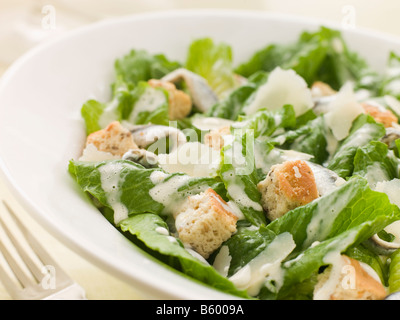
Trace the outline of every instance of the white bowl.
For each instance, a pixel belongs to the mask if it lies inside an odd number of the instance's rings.
[[[286,42],[295,40],[302,30],[317,30],[321,22],[286,16],[252,12],[202,10],[155,13],[126,17],[116,20],[102,22],[74,31],[32,50],[17,61],[3,76],[0,86],[0,155],[2,172],[12,190],[28,211],[54,236],[81,255],[155,299],[224,299],[232,297],[181,276],[157,263],[151,258],[135,247],[112,226],[83,195],[67,171],[68,160],[79,156],[85,140],[84,124],[80,116],[81,104],[89,98],[105,101],[109,98],[115,59],[127,53],[133,48],[166,54],[169,58],[184,61],[191,40],[205,36],[231,44],[234,53],[235,63],[246,60],[256,50],[271,42]],[[361,53],[377,71],[384,67],[389,51],[400,48],[400,40],[365,30],[342,30],[351,48]],[[335,28],[340,26],[322,23]]]

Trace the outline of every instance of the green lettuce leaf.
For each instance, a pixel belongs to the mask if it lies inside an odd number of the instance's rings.
[[[354,157],[354,166],[353,175],[359,175],[366,178],[371,186],[375,186],[377,182],[384,181],[388,181],[399,177],[399,159],[395,157],[393,151],[389,150],[387,144],[377,141],[372,141],[368,144],[358,148]]]
[[[296,118],[294,108],[290,105],[286,105],[281,108],[277,110],[273,111],[268,110],[264,109],[260,110],[253,114],[249,116],[239,116],[236,122],[232,125],[233,129],[252,130],[255,138],[262,136],[270,137],[278,128],[285,129],[295,127],[296,123]]]
[[[323,115],[311,120],[302,126],[294,130],[289,130],[272,138],[270,142],[283,149],[289,150],[293,150],[311,155],[313,157],[312,161],[319,164],[323,164],[329,157],[329,153],[327,149],[328,143],[326,138],[328,129],[325,123]]]
[[[160,79],[161,77],[182,66],[179,62],[169,60],[164,54],[151,54],[144,50],[131,50],[130,52],[121,58],[117,59],[114,64],[115,74],[126,82],[132,84],[136,84],[140,81],[146,81],[150,79]]]
[[[121,230],[129,237],[134,236],[153,252],[153,256],[155,251],[160,259],[168,265],[180,271],[185,275],[226,293],[244,298],[250,298],[245,292],[237,290],[233,284],[227,279],[218,273],[211,265],[207,264],[191,255],[180,243],[179,240],[175,241],[170,241],[171,237],[157,231],[157,228],[163,228],[168,230],[168,226],[160,216],[152,214],[140,214],[127,218],[120,223]]]
[[[280,218],[274,221],[266,227],[277,235],[287,231],[291,233],[296,244],[296,248],[292,253],[292,258],[282,265],[285,271],[283,284],[279,293],[281,297],[288,293],[290,286],[308,279],[322,266],[328,265],[324,258],[330,252],[342,253],[366,240],[393,222],[400,219],[400,209],[395,205],[391,204],[388,198],[385,194],[371,190],[366,180],[360,177],[354,176],[345,184],[336,190],[302,207],[297,208],[289,212]]]
[[[235,89],[222,99],[219,100],[207,113],[208,116],[213,117],[217,117],[236,121],[239,115],[244,115],[243,108],[248,100],[261,84],[265,83],[268,77],[268,73],[260,71],[249,77],[246,83],[242,85]]]
[[[224,184],[227,191],[227,197],[237,205],[244,215],[247,220],[256,225],[266,224],[265,216],[263,209],[260,203],[261,195],[257,188],[258,177],[255,165],[254,150],[254,133],[251,129],[243,132],[240,130],[233,130],[233,140],[225,144],[221,152],[221,163],[219,175]]]
[[[313,242],[328,239],[337,235],[365,222],[381,216],[387,218],[388,223],[393,222],[396,217],[399,218],[399,208],[391,203],[386,195],[372,190],[365,179],[358,176],[354,176],[346,183],[339,188],[323,196],[304,206],[295,209],[289,212],[280,218],[275,220],[268,225],[268,229],[278,234],[285,232],[290,232],[297,245],[297,252],[310,246]],[[374,234],[384,228],[379,226],[379,230],[375,230]]]
[[[210,187],[226,199],[226,195],[223,183],[219,182],[212,178],[194,178],[180,173],[168,174],[158,168],[152,169],[147,169],[142,166],[126,160],[116,160],[97,162],[87,162],[70,160],[69,171],[83,191],[88,193],[96,199],[100,205],[112,210],[118,209],[120,202],[126,209],[126,214],[131,215],[143,213],[166,214],[170,214],[174,204],[178,203],[190,195],[200,193]],[[161,202],[154,200],[150,192],[157,185],[160,190],[164,185],[170,195],[165,198],[165,202]],[[103,179],[107,178],[107,174],[115,179],[113,188],[105,190],[102,184]],[[160,181],[152,182],[151,175],[156,172],[160,178]],[[106,173],[102,178],[102,171]],[[115,222],[115,214],[112,221]],[[174,183],[170,182],[175,179]]]
[[[279,66],[284,69],[294,69],[310,86],[316,81],[322,81],[328,84],[337,91],[345,82],[350,81],[356,82],[358,87],[364,86],[372,88],[376,86],[377,77],[371,70],[365,60],[356,53],[350,50],[344,40],[340,32],[336,30],[322,26],[317,32],[310,32],[306,31],[300,34],[298,40],[293,43],[283,44],[271,44],[255,53],[248,61],[243,63],[236,68],[236,72],[246,77],[259,70],[270,71]],[[368,75],[371,83],[365,83],[361,84],[363,79],[365,80]]]
[[[383,284],[385,285],[387,281],[386,267],[385,263],[381,257],[377,254],[373,252],[361,243],[360,245],[349,248],[345,253],[348,256],[359,261],[364,263],[368,265],[376,272],[380,279]]]
[[[394,293],[400,291],[400,249],[394,252],[390,257],[391,263],[390,261],[388,283],[389,293]]]
[[[119,77],[118,77],[112,86],[112,97],[109,102],[103,103],[93,99],[86,101],[81,108],[81,114],[86,126],[86,133],[89,134],[104,128],[113,121],[119,121],[126,118],[126,112],[132,108],[133,98],[130,86]]]
[[[383,77],[382,83],[380,88],[379,95],[383,96],[386,95],[391,95],[400,100],[400,55],[398,55],[394,52],[390,52],[387,64],[386,71]]]
[[[205,79],[216,94],[220,98],[224,97],[237,86],[233,71],[232,60],[233,60],[231,47],[224,43],[216,43],[210,38],[202,38],[192,42],[189,48],[185,65],[187,69],[201,76]]]
[[[331,170],[335,171],[338,175],[344,178],[350,177],[354,170],[354,158],[359,147],[365,146],[371,141],[379,141],[385,134],[385,129],[383,125],[378,123],[370,116],[365,114],[360,114],[354,121],[348,137],[341,141],[335,153],[328,163],[327,167]]]
[[[159,87],[155,88],[151,87],[147,82],[140,81],[132,91],[132,102],[130,106],[123,111],[124,119],[133,124],[145,124],[150,123],[162,125],[169,125],[168,110],[169,105],[168,92],[164,89]]]

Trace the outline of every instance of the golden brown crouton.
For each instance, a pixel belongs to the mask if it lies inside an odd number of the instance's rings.
[[[315,81],[311,87],[311,91],[314,97],[321,97],[333,95],[337,93],[337,91],[336,91],[329,86],[329,85],[325,83],[320,81]]]
[[[296,160],[292,161],[287,161],[283,163],[272,166],[266,178],[257,185],[262,197],[261,198],[262,205],[267,213],[267,217],[271,220],[277,219],[289,211],[299,206],[305,205],[315,199],[319,196],[315,179],[313,172],[307,163],[302,160]]]
[[[224,139],[223,137],[230,134],[230,126],[224,126],[224,127],[217,129],[210,130],[210,132],[205,135],[204,138],[204,144],[209,145],[207,146],[211,147],[216,150],[220,150],[223,148],[224,144]]]
[[[190,96],[181,90],[177,89],[174,83],[155,79],[148,80],[148,84],[154,88],[160,87],[168,91],[169,97],[169,120],[177,120],[185,118],[190,112],[192,107],[192,102]]]
[[[138,148],[133,139],[131,132],[123,127],[118,121],[114,121],[105,128],[101,130],[92,133],[88,136],[86,141],[86,145],[93,144],[99,151],[112,153],[110,154],[118,156],[122,156],[129,150]]]
[[[236,221],[239,219],[233,214],[228,205],[213,189],[209,188],[204,192],[193,196],[189,196],[181,211],[177,212],[175,215],[176,218],[175,223],[180,240],[205,258],[208,258],[213,251],[220,247],[223,242],[230,238],[232,234],[236,231]]]
[[[318,282],[314,290],[314,296],[320,299],[339,300],[381,300],[385,298],[387,294],[386,290],[380,281],[379,281],[363,268],[359,261],[344,255],[342,255],[339,267],[336,266],[336,270],[334,271],[335,266],[329,266],[323,273],[318,276]]]
[[[378,122],[383,124],[386,128],[394,126],[393,125],[393,123],[398,123],[398,119],[390,110],[386,109],[380,108],[377,106],[366,103],[361,104],[365,112],[366,113],[370,115]]]

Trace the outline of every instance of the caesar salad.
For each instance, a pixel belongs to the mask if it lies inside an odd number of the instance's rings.
[[[115,77],[111,84],[111,98],[105,102],[92,99],[84,102],[81,111],[87,136],[80,158],[70,160],[68,168],[71,175],[104,217],[135,245],[172,269],[212,288],[240,298],[266,300],[386,300],[400,290],[400,179],[399,175],[400,125],[400,55],[390,52],[385,71],[374,71],[360,53],[351,50],[340,31],[322,26],[317,30],[303,31],[295,42],[264,44],[247,60],[235,65],[231,45],[207,37],[196,39],[189,44],[185,61],[175,61],[161,53],[152,53],[137,47],[114,61]]]

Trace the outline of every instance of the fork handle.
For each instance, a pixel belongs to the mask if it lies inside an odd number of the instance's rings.
[[[82,287],[75,283],[74,283],[60,291],[53,294],[43,299],[44,300],[87,300],[85,293],[85,292]]]

